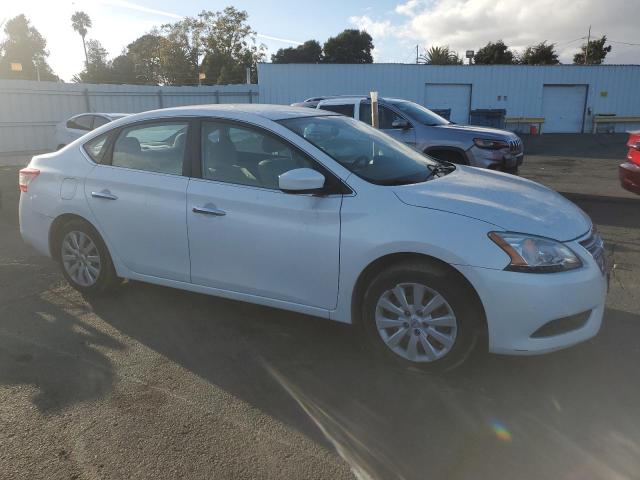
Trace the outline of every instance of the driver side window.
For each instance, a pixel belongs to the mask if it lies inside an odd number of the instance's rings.
[[[314,168],[314,162],[297,150],[291,147],[285,142],[272,135],[255,128],[215,121],[204,121],[202,125],[201,142],[203,178],[216,181],[241,185],[255,186],[275,190],[279,189],[279,175],[293,169],[302,168]]]

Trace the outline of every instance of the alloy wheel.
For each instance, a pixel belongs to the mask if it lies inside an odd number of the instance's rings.
[[[454,311],[440,293],[424,285],[417,283],[400,283],[393,288],[382,293],[376,305],[375,316],[376,327],[381,338],[388,348],[405,359],[414,362],[432,362],[445,356],[453,347],[455,343],[458,325]]]
[[[85,233],[81,231],[71,231],[66,234],[62,242],[61,247],[62,262],[65,270],[69,277],[77,284],[83,287],[91,287],[96,283],[99,277],[101,269],[101,260],[99,251],[94,241]]]

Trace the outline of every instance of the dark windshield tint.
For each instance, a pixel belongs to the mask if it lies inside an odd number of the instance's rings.
[[[393,104],[399,110],[415,120],[416,121],[425,125],[431,126],[448,125],[450,122],[424,107],[415,103],[407,101],[390,101],[389,103]]]
[[[429,178],[432,168],[438,165],[436,161],[425,156],[400,142],[362,122],[347,117],[331,116],[320,116],[281,120],[280,123],[319,148],[350,171],[369,182],[381,185],[397,185],[422,182]]]

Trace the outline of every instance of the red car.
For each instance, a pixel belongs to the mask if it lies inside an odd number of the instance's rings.
[[[619,176],[622,187],[637,194],[640,194],[640,131],[635,131],[633,132],[629,132],[629,138],[627,144],[629,148],[627,156],[627,161],[619,166]]]

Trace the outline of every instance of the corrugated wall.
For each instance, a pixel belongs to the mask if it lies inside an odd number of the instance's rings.
[[[0,80],[0,153],[47,151],[53,148],[55,125],[75,114],[87,112],[116,112],[133,113],[160,108],[187,105],[225,103],[258,103],[258,85],[229,85],[190,87],[165,87],[130,85],[78,84],[8,80]]]
[[[507,110],[507,116],[518,117],[543,117],[542,106],[543,86],[553,84],[585,84],[589,86],[586,104],[585,131],[590,131],[593,114],[612,113],[625,116],[640,115],[640,65],[577,66],[573,65],[545,66],[480,66],[435,66],[400,64],[336,65],[312,64],[260,64],[258,68],[261,103],[289,104],[317,95],[363,94],[377,90],[381,95],[404,98],[425,105],[425,86],[431,83],[458,84],[472,84],[471,109],[499,108]],[[628,128],[621,124],[620,129]]]

